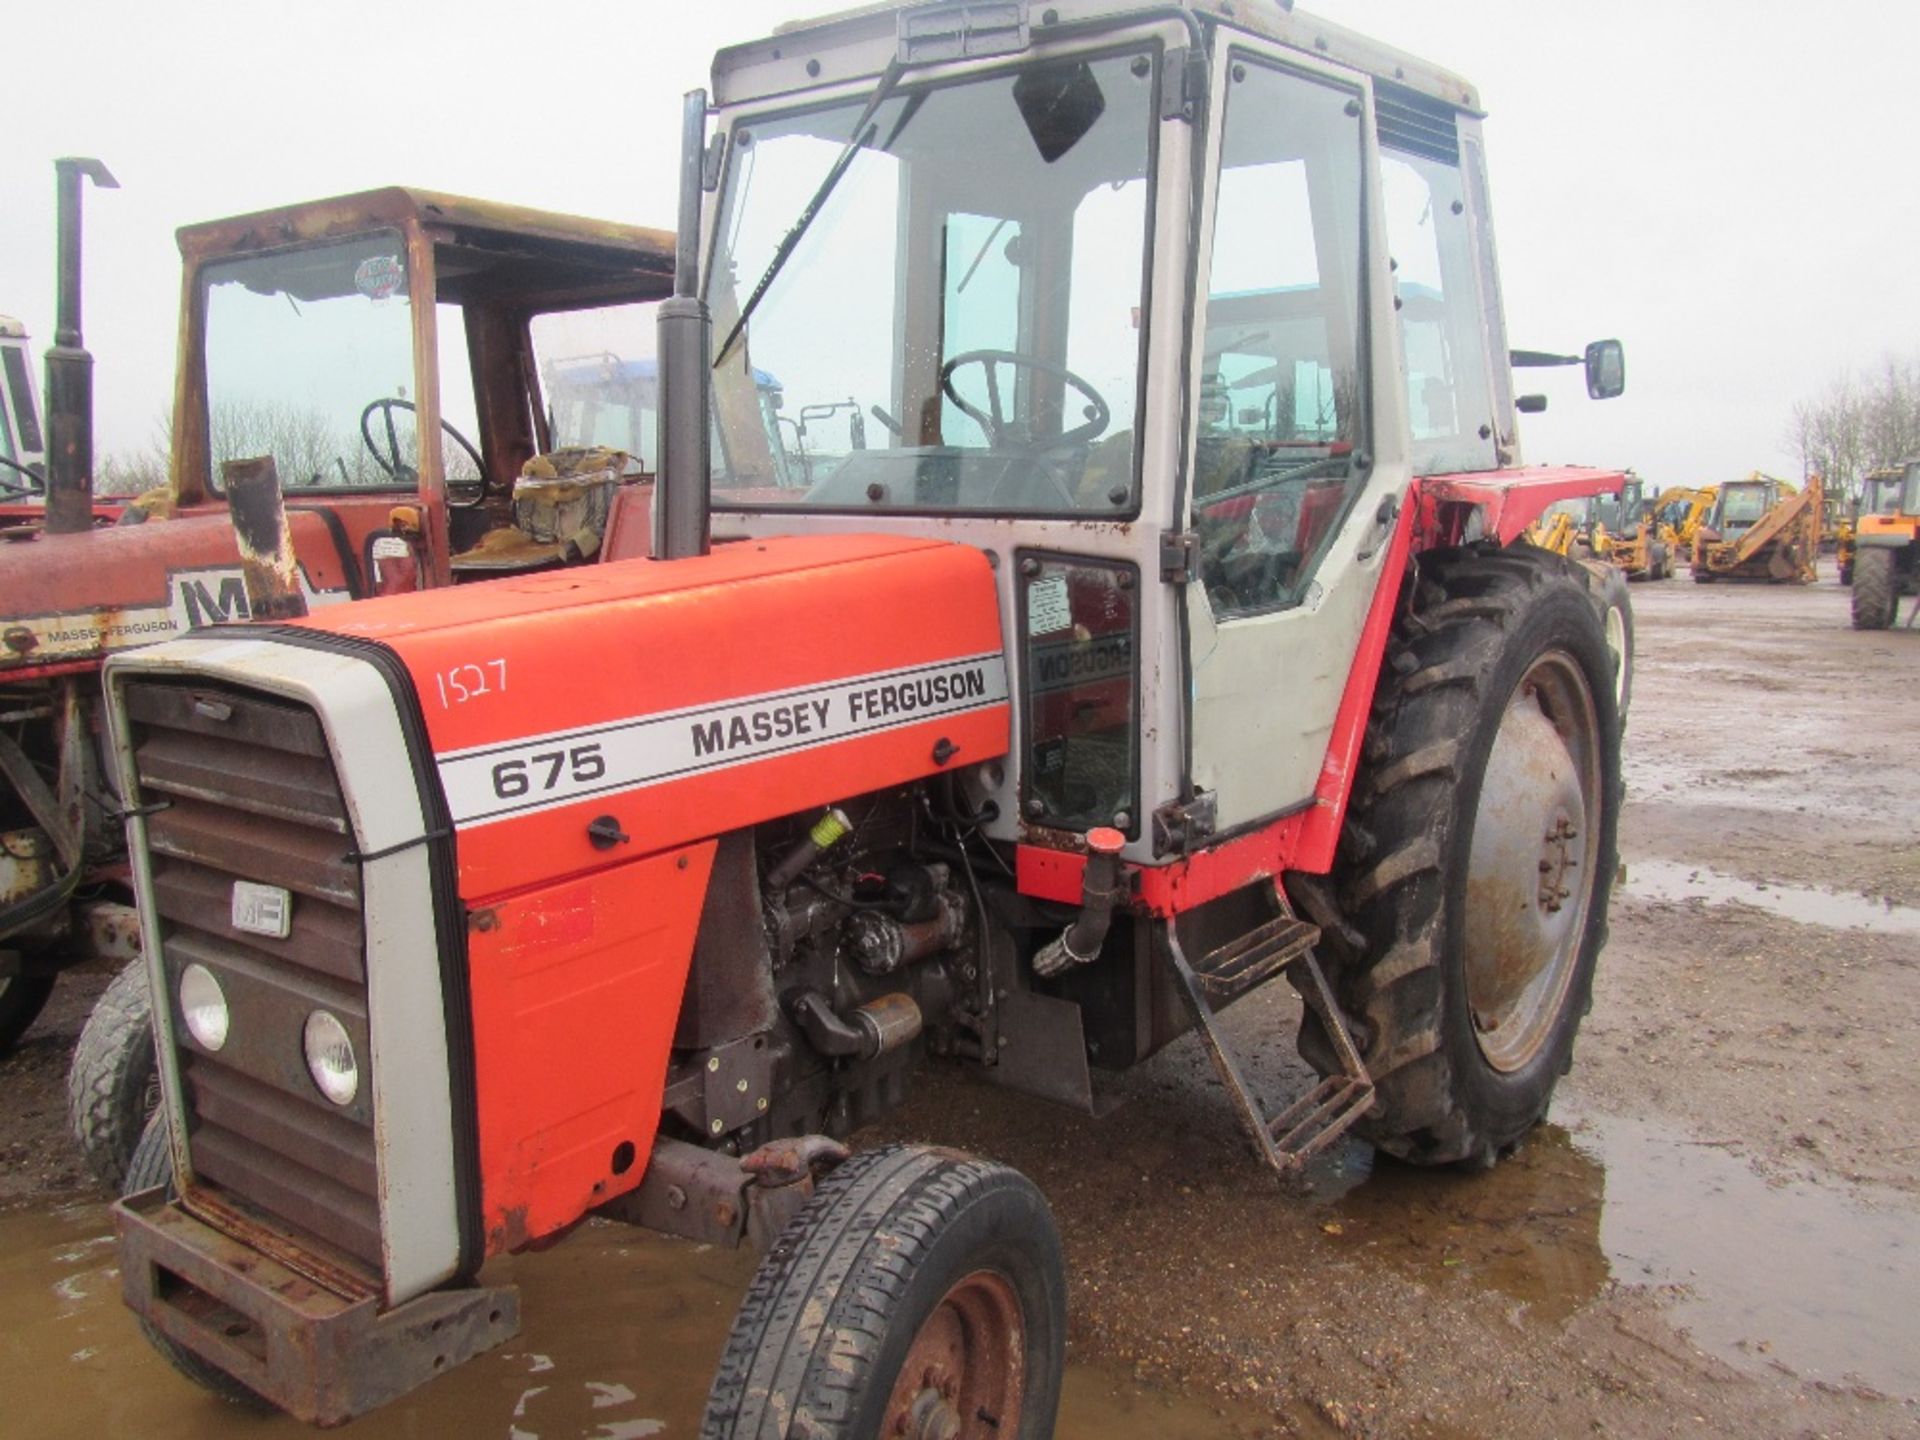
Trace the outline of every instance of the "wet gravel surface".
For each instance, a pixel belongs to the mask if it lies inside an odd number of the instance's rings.
[[[1920,1434],[1920,1083],[1920,937],[1901,917],[1920,906],[1920,748],[1912,722],[1920,685],[1920,633],[1855,635],[1843,590],[1696,587],[1683,580],[1636,589],[1639,655],[1627,757],[1626,874],[1577,1059],[1548,1124],[1514,1157],[1487,1174],[1415,1172],[1349,1144],[1287,1186],[1258,1169],[1198,1045],[1185,1040],[1113,1086],[1119,1108],[1097,1121],[940,1072],[877,1134],[957,1143],[1021,1166],[1049,1193],[1069,1248],[1075,1373],[1061,1435],[1556,1436],[1582,1435],[1879,1436]],[[117,1305],[99,1200],[63,1133],[65,1055],[108,970],[70,974],[19,1052],[0,1064],[0,1374],[9,1392],[0,1434],[299,1434],[286,1423],[243,1422],[187,1391],[146,1354]],[[526,1341],[355,1427],[370,1434],[635,1435],[689,1433],[742,1271],[737,1264],[596,1225],[550,1254],[516,1262],[530,1287]],[[1307,1081],[1291,1045],[1296,1004],[1278,985],[1234,1007],[1230,1023],[1273,1099]],[[615,1290],[597,1291],[614,1263],[641,1267]]]

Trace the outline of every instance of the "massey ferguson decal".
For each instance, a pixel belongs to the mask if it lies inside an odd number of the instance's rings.
[[[0,659],[37,664],[92,658],[100,654],[158,642],[206,626],[252,620],[242,571],[237,567],[216,567],[169,572],[165,602],[106,610],[85,610],[28,617],[7,623],[0,637],[6,653]],[[344,590],[315,591],[301,573],[301,590],[310,608],[349,599]]]
[[[828,745],[855,737],[1008,703],[1008,686],[1003,656],[996,652],[667,712],[512,742],[444,753],[437,764],[455,825],[470,828],[526,812],[551,808],[592,796],[634,790],[684,776],[751,763],[775,755]]]

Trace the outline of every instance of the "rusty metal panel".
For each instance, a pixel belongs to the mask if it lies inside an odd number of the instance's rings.
[[[148,818],[149,846],[155,853],[234,875],[272,884],[337,905],[358,907],[360,899],[358,871],[344,859],[349,845],[341,836],[277,823],[218,805],[182,798]]]
[[[519,1330],[518,1290],[509,1286],[435,1291],[382,1313],[374,1295],[351,1288],[333,1289],[303,1266],[291,1268],[242,1229],[236,1238],[215,1228],[156,1190],[122,1201],[113,1211],[120,1242],[123,1295],[130,1308],[175,1344],[231,1376],[265,1399],[307,1423],[334,1427],[393,1400],[449,1369],[510,1339]]]

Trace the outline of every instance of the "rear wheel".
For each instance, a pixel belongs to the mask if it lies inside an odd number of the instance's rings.
[[[138,1323],[145,1338],[175,1371],[228,1403],[264,1413],[274,1411],[272,1404],[221,1370],[176,1344],[143,1318]],[[163,1118],[155,1115],[146,1126],[128,1164],[120,1194],[130,1196],[164,1186],[171,1192],[174,1173],[168,1135]]]
[[[1851,601],[1851,620],[1853,628],[1860,630],[1886,629],[1894,622],[1898,603],[1898,589],[1894,550],[1875,546],[1862,548],[1856,553]]]
[[[1028,1179],[1006,1167],[943,1150],[891,1146],[856,1157],[833,1172],[768,1253],[740,1309],[717,1370],[701,1433],[705,1440],[782,1440],[786,1437],[916,1437],[920,1440],[1041,1440],[1052,1434],[1062,1377],[1065,1333],[1065,1279],[1059,1237],[1045,1201]]]
[[[43,1009],[52,993],[55,981],[53,976],[16,976],[0,980],[0,1058],[10,1053]]]
[[[71,1062],[68,1079],[70,1127],[90,1168],[107,1187],[117,1189],[125,1176],[129,1162],[159,1101],[159,1084],[152,1033],[148,969],[144,961],[136,958],[122,969],[96,1003],[83,1028]]]
[[[1322,947],[1341,1006],[1358,1020],[1378,1099],[1360,1131],[1382,1149],[1415,1163],[1492,1162],[1545,1115],[1557,1078],[1567,1070],[1605,936],[1621,791],[1613,663],[1584,575],[1555,557],[1516,549],[1451,551],[1422,557],[1414,593],[1396,623],[1332,880],[1341,922],[1326,927]],[[1301,1034],[1301,1052],[1325,1074],[1338,1068],[1327,1036],[1308,1010]]]

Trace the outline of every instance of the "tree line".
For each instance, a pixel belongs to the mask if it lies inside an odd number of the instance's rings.
[[[1920,456],[1920,356],[1903,360],[1889,356],[1878,371],[1864,374],[1847,371],[1832,380],[1822,394],[1794,405],[1786,439],[1802,461],[1805,473],[1823,476],[1830,501],[1856,498],[1866,474]]]

